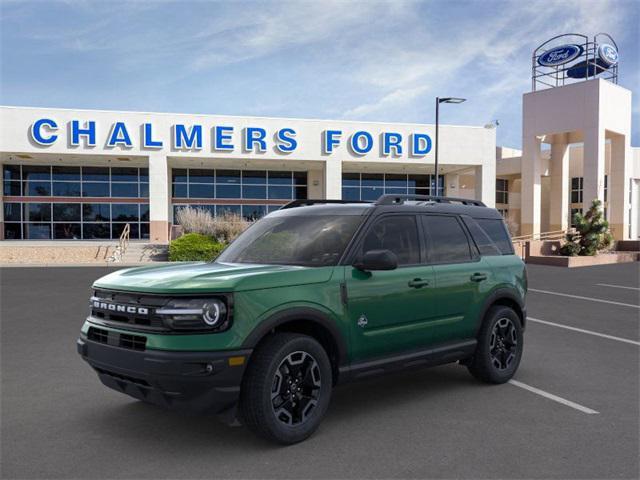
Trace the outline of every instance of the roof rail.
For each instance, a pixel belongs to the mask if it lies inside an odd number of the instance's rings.
[[[306,206],[310,206],[320,204],[351,204],[355,203],[360,204],[369,204],[373,202],[367,201],[345,200],[316,199],[298,199],[288,203],[281,207],[281,209],[286,209],[299,207]]]
[[[375,204],[378,205],[390,205],[404,203],[404,201],[409,200],[426,201],[438,203],[458,203],[466,205],[485,207],[486,206],[482,201],[464,198],[423,195],[411,195],[401,194],[397,195],[391,194],[387,194],[379,197]]]

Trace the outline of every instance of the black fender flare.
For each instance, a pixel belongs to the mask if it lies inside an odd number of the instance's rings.
[[[478,320],[478,324],[476,328],[476,334],[478,332],[487,312],[491,307],[495,303],[505,299],[514,302],[519,308],[521,312],[516,312],[520,315],[522,329],[525,330],[526,318],[526,306],[524,301],[518,293],[509,288],[500,287],[491,292],[485,300]]]
[[[348,354],[347,345],[344,336],[337,326],[334,320],[327,314],[317,309],[309,307],[293,307],[285,310],[280,311],[261,321],[259,325],[247,336],[242,345],[242,348],[254,349],[263,338],[271,331],[279,326],[292,321],[306,321],[314,323],[322,327],[329,332],[335,343],[337,350],[339,366],[345,365],[348,361]]]

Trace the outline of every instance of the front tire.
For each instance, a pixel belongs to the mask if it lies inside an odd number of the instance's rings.
[[[244,423],[255,433],[271,441],[283,444],[293,444],[306,439],[317,429],[328,407],[332,389],[332,369],[327,353],[317,341],[309,336],[291,333],[280,333],[268,337],[256,350],[253,354],[242,384],[240,408]]]
[[[513,377],[519,365],[523,350],[523,336],[520,318],[514,310],[505,306],[494,306],[487,313],[477,338],[478,342],[477,349],[467,367],[470,373],[477,379],[487,383],[500,384],[505,383]]]

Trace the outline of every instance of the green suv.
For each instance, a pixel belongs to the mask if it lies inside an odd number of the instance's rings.
[[[94,282],[89,313],[77,342],[78,353],[91,365],[104,385],[144,401],[169,407],[219,414],[230,421],[238,420],[269,440],[287,444],[299,442],[313,433],[327,411],[333,387],[343,382],[411,367],[460,362],[480,381],[503,384],[514,375],[522,356],[527,281],[524,263],[515,253],[500,213],[475,200],[387,194],[374,203],[321,200],[295,201],[259,220],[235,240],[214,262],[150,266],[116,271]]]

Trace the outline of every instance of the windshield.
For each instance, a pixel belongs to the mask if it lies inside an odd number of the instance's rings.
[[[340,216],[294,216],[289,215],[263,218],[243,233],[218,257],[217,262],[295,265],[306,266],[331,266],[336,265],[359,224],[363,220],[361,216],[344,215]]]

